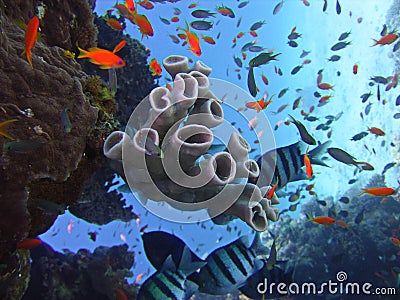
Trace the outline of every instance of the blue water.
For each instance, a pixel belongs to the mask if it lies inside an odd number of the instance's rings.
[[[220,23],[211,30],[199,33],[214,37],[217,45],[210,45],[201,41],[203,55],[199,58],[213,69],[211,77],[228,81],[247,91],[247,71],[244,66],[238,74],[232,56],[242,57],[240,51],[241,46],[255,39],[267,50],[274,49],[274,53],[283,52],[278,60],[255,70],[256,80],[261,92],[255,97],[258,101],[266,91],[269,95],[278,94],[283,88],[290,87],[284,98],[274,100],[267,110],[259,113],[248,111],[249,115],[267,118],[273,128],[278,121],[287,119],[287,113],[293,113],[296,117],[300,117],[299,110],[292,112],[291,107],[294,100],[299,96],[303,97],[301,109],[308,110],[311,105],[316,105],[318,100],[312,95],[316,88],[316,78],[318,70],[324,69],[324,81],[335,85],[334,101],[313,114],[322,117],[330,113],[334,115],[343,110],[349,114],[349,101],[360,102],[359,97],[365,89],[368,77],[385,69],[385,77],[393,73],[389,66],[377,70],[374,64],[367,66],[368,57],[375,57],[379,54],[382,59],[387,60],[387,56],[382,48],[371,48],[371,37],[378,38],[384,19],[376,20],[385,10],[380,8],[374,16],[375,7],[382,1],[342,1],[342,14],[337,16],[334,6],[336,1],[329,0],[328,12],[322,13],[323,1],[311,1],[310,7],[306,7],[301,0],[286,0],[280,12],[272,16],[273,7],[280,1],[264,0],[251,0],[247,6],[241,9],[236,8],[239,2],[231,0],[222,2],[235,11],[236,17],[232,19],[217,14],[211,21]],[[248,226],[238,219],[228,225],[232,228],[237,225],[237,230],[228,232],[227,226],[214,225],[210,220],[202,225],[194,224],[179,224],[162,220],[146,211],[132,194],[126,194],[127,204],[133,204],[135,214],[140,214],[140,224],[116,221],[104,226],[96,226],[85,222],[68,213],[61,215],[51,229],[40,237],[59,251],[66,248],[75,251],[81,248],[93,249],[101,245],[109,246],[124,243],[122,236],[126,236],[126,243],[136,252],[133,281],[138,274],[145,272],[142,282],[154,271],[148,263],[141,246],[139,230],[143,225],[148,225],[146,231],[161,230],[173,232],[184,240],[199,256],[203,257],[214,249],[252,231]],[[164,4],[156,3],[154,10],[145,10],[139,6],[139,12],[147,16],[154,28],[154,37],[143,38],[142,42],[151,52],[149,59],[156,58],[160,63],[166,56],[174,54],[187,56],[195,61],[198,59],[186,48],[172,42],[167,34],[176,34],[176,26],[184,26],[184,20],[192,21],[191,10],[187,8],[191,1],[182,1],[173,4],[169,3]],[[281,125],[274,134],[276,148],[299,141],[298,133],[294,126]],[[248,129],[247,120],[237,115],[236,111],[225,109],[226,119],[231,122],[235,121],[244,131],[243,136],[255,147],[256,134]],[[335,128],[332,140],[338,145],[356,133],[358,120],[353,118],[355,124]],[[330,172],[317,167],[315,171],[323,177],[316,186],[323,193],[332,184],[332,190],[327,194],[336,195],[341,183],[333,183],[330,177],[323,178],[324,173]],[[352,47],[334,53],[328,49],[336,43],[340,33],[351,30]],[[304,61],[299,56],[303,49],[312,52],[306,58],[312,61],[296,75],[289,75],[292,68]],[[293,49],[287,45],[287,36],[295,25],[303,37],[298,39],[299,47]],[[159,16],[168,19],[172,18],[175,6],[182,11],[179,22],[166,25],[159,20]],[[97,1],[96,12],[101,15],[116,3],[112,1]],[[255,38],[247,33],[252,24],[263,19],[267,23],[257,31],[259,37]],[[216,1],[198,1],[198,8],[214,10]],[[141,35],[135,26],[127,22],[127,33],[140,40]],[[327,58],[334,54],[342,55],[341,61],[334,63],[327,62]],[[237,40],[237,46],[232,49],[232,40],[241,31],[246,32],[245,36]],[[275,115],[270,113],[286,103],[290,105],[282,113]],[[360,63],[360,72],[356,78],[352,72],[353,63]],[[87,234],[91,230],[99,233],[96,242],[92,242]],[[315,132],[316,139],[326,141],[326,132]],[[261,80],[262,72],[269,78],[269,86],[265,85]],[[283,70],[283,76],[278,76],[273,69],[275,65]],[[70,220],[74,220],[72,232],[67,233],[67,226]],[[257,54],[248,52],[244,65]],[[159,80],[160,86],[167,83],[164,69],[163,76]],[[243,107],[245,102],[254,101],[248,93],[248,99],[241,99]],[[282,201],[281,210],[289,205],[287,201]],[[340,173],[342,166],[337,169],[333,168],[332,172]],[[388,93],[386,98],[390,100],[395,94]],[[243,18],[238,29],[236,25],[239,18]],[[291,184],[289,189],[293,190],[298,184]],[[357,17],[364,17],[359,25]],[[319,123],[309,123],[310,128]],[[341,76],[337,76],[337,71],[341,71]],[[344,179],[349,180],[347,172]],[[220,39],[215,38],[220,32]],[[359,151],[356,146],[352,151]],[[292,216],[300,216],[298,212]],[[237,74],[242,76],[239,81]],[[296,92],[299,87],[302,91]]]

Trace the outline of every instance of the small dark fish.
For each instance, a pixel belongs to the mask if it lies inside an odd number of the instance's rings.
[[[335,116],[331,115],[326,116],[324,117],[329,121],[333,121],[335,118]]]
[[[254,31],[259,29],[260,28],[265,24],[266,24],[265,20],[263,21],[259,21],[251,25],[253,26],[250,27],[250,31]]]
[[[400,119],[400,113],[395,113],[393,116],[394,119]]]
[[[357,165],[354,157],[352,156],[348,153],[341,149],[337,148],[328,148],[327,151],[330,155],[332,157],[336,160],[345,164],[350,165]]]
[[[261,53],[249,61],[249,66],[252,67],[257,67],[268,63],[272,60],[278,60],[275,58],[281,54],[282,53],[273,54],[266,52],[262,52],[264,53]]]
[[[341,76],[341,72],[339,71],[337,71],[337,76]]]
[[[362,103],[365,103],[372,94],[371,92],[367,93],[366,93],[360,96],[361,100],[362,98]]]
[[[341,13],[341,7],[339,1],[340,0],[336,0],[336,11],[339,16]]]
[[[277,68],[279,69],[277,71],[278,75],[283,76],[283,72],[282,72],[281,68]]]
[[[319,98],[321,97],[321,94],[317,91],[316,91],[313,93],[314,97]]]
[[[243,1],[238,4],[238,8],[242,8],[246,6],[249,2],[250,1]]]
[[[297,109],[300,103],[300,101],[302,97],[301,96],[297,98],[294,100],[294,102],[292,108],[293,111],[294,109],[295,111],[296,107]]]
[[[251,45],[248,50],[251,52],[260,52],[264,50],[265,49],[261,46],[255,45]]]
[[[386,165],[385,166],[382,172],[382,176],[390,169],[396,165],[396,163],[394,162],[390,163],[389,163]]]
[[[296,32],[292,32],[288,35],[288,39],[290,40],[294,40],[301,37],[302,35]]]
[[[341,57],[338,55],[332,55],[328,60],[328,61],[333,62],[339,61]]]
[[[349,214],[348,211],[341,210],[338,214],[339,215],[345,218],[347,218]]]
[[[326,124],[323,123],[319,124],[316,128],[316,130],[320,130],[326,126],[324,125]]]
[[[339,36],[338,40],[341,41],[342,41],[348,37],[351,33],[350,31],[348,32],[344,32]]]
[[[381,100],[380,87],[378,84],[377,89],[377,100],[380,101]]]
[[[198,9],[191,12],[191,15],[196,18],[202,18],[215,17],[213,16],[217,13],[213,12],[209,11],[209,10]]]
[[[170,21],[166,19],[159,16],[159,18],[164,24],[169,25],[170,25]]]
[[[307,116],[306,115],[305,120],[306,120],[310,122],[314,122],[318,120],[319,120],[319,118],[314,116],[309,116],[311,115]]]
[[[216,39],[219,39],[221,34],[221,32],[219,32],[216,37]]]
[[[337,51],[347,47],[347,46],[351,44],[351,42],[339,42],[337,43],[331,47],[332,52],[333,51]]]
[[[281,112],[285,109],[287,109],[285,108],[289,105],[288,104],[284,104],[280,106],[276,112],[270,112],[275,115],[276,114],[280,113]]]
[[[44,142],[29,140],[20,140],[18,141],[14,141],[8,142],[3,145],[3,150],[6,150],[18,153],[27,153],[40,148],[48,144],[48,142]]]
[[[298,43],[296,41],[292,40],[289,40],[287,44],[291,47],[295,48],[298,47]]]
[[[65,205],[56,203],[52,201],[50,201],[43,199],[37,199],[33,201],[39,208],[45,210],[43,211],[55,214],[64,214],[66,207]]]
[[[285,88],[283,89],[279,92],[278,97],[279,98],[283,97],[285,94],[289,89],[290,88]]]
[[[310,53],[312,52],[310,51],[302,50],[302,52],[300,56],[300,58],[304,58],[305,57]]]
[[[353,136],[350,140],[353,141],[357,141],[362,139],[368,135],[369,133],[364,131],[362,132],[361,132]]]
[[[236,64],[240,69],[243,65],[242,62],[242,61],[239,57],[235,56],[233,57]]]
[[[238,80],[241,80],[241,75],[239,73],[237,74]]]
[[[357,179],[350,179],[348,182],[348,184],[355,184],[353,183],[357,182]]]
[[[174,35],[170,34],[169,36],[171,39],[173,43],[178,44],[180,43],[180,41],[178,37]]]
[[[208,21],[200,20],[198,21],[192,21],[190,24],[191,27],[197,30],[209,30],[213,27],[213,23]]]
[[[240,26],[242,19],[241,17],[240,17],[237,22],[236,27],[238,28]]]
[[[73,127],[68,114],[67,109],[65,106],[61,114],[61,124],[63,129],[66,133],[70,133],[72,128]]]
[[[291,72],[291,75],[294,75],[298,73],[303,67],[303,65],[298,65],[294,67]]]
[[[372,105],[372,103],[370,103],[366,106],[365,111],[365,115],[368,115],[370,112]]]
[[[351,200],[347,197],[341,197],[338,201],[342,202],[343,203],[348,204],[350,201]]]
[[[388,29],[386,23],[385,25],[384,23],[383,28],[380,34],[382,37],[386,35],[387,35],[387,31]]]
[[[372,77],[369,79],[379,84],[386,84],[390,81],[385,77],[381,76],[376,76]]]
[[[325,207],[326,205],[327,207],[327,202],[324,200],[317,200],[317,203],[320,205]]]
[[[308,132],[304,125],[300,122],[295,119],[290,114],[289,116],[292,120],[292,122],[297,128],[301,137],[302,141],[310,145],[315,145],[317,144],[315,140]]]
[[[276,15],[281,9],[283,5],[284,1],[285,0],[283,0],[277,4],[274,8],[273,11],[273,15]]]
[[[397,96],[396,100],[395,105],[398,106],[400,105],[400,95],[398,96]]]
[[[343,114],[343,111],[341,112],[336,115],[334,120],[337,121],[340,119]]]
[[[327,4],[328,6],[327,0],[324,0],[323,11],[324,13],[327,9]]]
[[[247,82],[249,91],[252,96],[255,97],[257,94],[257,88],[255,80],[254,75],[253,67],[250,67],[249,70]]]
[[[246,43],[246,44],[242,46],[241,51],[241,52],[245,52],[248,51],[251,46],[255,44],[251,43],[253,42],[250,42]]]
[[[400,49],[400,41],[396,43],[393,48],[393,52],[395,52]]]
[[[288,209],[293,212],[294,211],[296,211],[298,204],[299,206],[300,201],[294,204],[290,205]]]
[[[363,221],[364,215],[364,209],[355,217],[354,222],[357,224],[361,223],[362,219]]]

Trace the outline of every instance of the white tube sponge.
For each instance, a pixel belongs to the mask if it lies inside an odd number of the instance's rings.
[[[177,106],[176,110],[180,113],[187,114],[189,108],[194,104],[197,99],[198,95],[198,83],[196,79],[188,74],[184,73],[178,73],[175,77],[173,85],[172,93],[173,103]]]
[[[236,161],[245,161],[247,158],[248,153],[252,150],[248,142],[236,132],[233,132],[228,143],[228,150]]]
[[[167,72],[170,74],[173,79],[177,73],[185,73],[189,71],[188,64],[188,58],[184,56],[176,55],[172,55],[165,58],[162,63]]]
[[[207,76],[209,76],[213,69],[203,63],[202,61],[198,60],[195,64],[193,68],[193,69],[202,73]]]
[[[198,84],[198,100],[201,99],[211,99],[209,98],[217,99],[216,95],[210,90],[210,85],[208,77],[202,73],[198,71],[192,71],[188,74],[193,77],[197,80]],[[218,99],[218,101],[222,103],[223,102]]]
[[[193,109],[186,122],[186,124],[200,124],[205,126],[211,128],[215,127],[221,124],[224,120],[224,115],[223,110],[220,104],[214,99],[210,99],[202,103],[200,101],[196,102],[196,103]]]
[[[203,125],[189,124],[177,129],[172,128],[167,134],[163,143],[164,151],[163,165],[166,170],[167,174],[178,175],[182,173],[182,169],[186,171],[193,167],[197,159],[206,152],[211,146],[213,142],[213,135],[212,131]]]
[[[240,161],[236,162],[236,173],[235,177],[238,178],[249,178],[258,177],[259,175],[259,167],[255,160],[251,159],[247,159],[249,160]]]
[[[126,132],[118,131],[114,131],[107,137],[105,142],[104,143],[103,148],[103,152],[106,157],[115,160],[122,160],[122,151],[123,143],[126,138],[131,139],[124,133]]]

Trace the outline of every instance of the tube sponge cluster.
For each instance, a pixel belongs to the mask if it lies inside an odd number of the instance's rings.
[[[251,148],[247,141],[236,132],[232,133],[225,150],[214,154],[210,150],[214,141],[214,135],[211,129],[225,122],[222,102],[210,89],[209,75],[212,69],[200,61],[196,61],[193,68],[189,69],[187,57],[173,55],[163,60],[163,65],[173,79],[173,87],[158,87],[152,90],[148,98],[143,100],[132,114],[125,131],[116,131],[110,134],[106,140],[103,148],[105,156],[122,164],[124,172],[123,176],[132,190],[138,191],[145,205],[148,200],[168,202],[173,208],[183,211],[194,211],[206,209],[210,217],[221,219],[221,215],[230,219],[238,217],[258,232],[266,230],[269,220],[276,221],[278,217],[278,209],[271,205],[280,203],[275,195],[269,200],[265,197],[270,187],[260,187],[246,182],[248,177],[256,177],[260,174],[258,164],[248,157]]]

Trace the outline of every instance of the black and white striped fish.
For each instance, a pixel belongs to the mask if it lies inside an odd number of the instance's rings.
[[[247,237],[242,237],[235,241],[225,246],[214,250],[206,259],[206,265],[200,269],[200,272],[188,277],[199,285],[199,292],[215,295],[223,295],[236,290],[244,285],[249,277],[263,267],[263,263],[261,259],[256,257],[259,255],[265,255],[270,251],[261,244],[260,234],[256,233],[253,243],[250,245]]]
[[[261,187],[278,183],[276,190],[281,189],[290,182],[308,179],[303,169],[304,165],[304,154],[306,145],[301,140],[299,142],[267,152],[257,159],[257,162],[260,168],[260,176],[257,178],[249,179],[249,182],[253,183]],[[308,155],[312,164],[327,166],[320,158],[325,153],[331,141],[327,141],[308,152]]]
[[[186,279],[188,275],[192,274],[198,269],[204,266],[206,262],[192,262],[192,254],[186,245],[183,250],[182,256],[178,268],[175,264],[171,255],[168,256],[163,265],[162,268],[150,277],[142,284],[137,297],[138,300],[152,300],[165,299],[184,300],[188,299],[199,289],[197,284]]]

